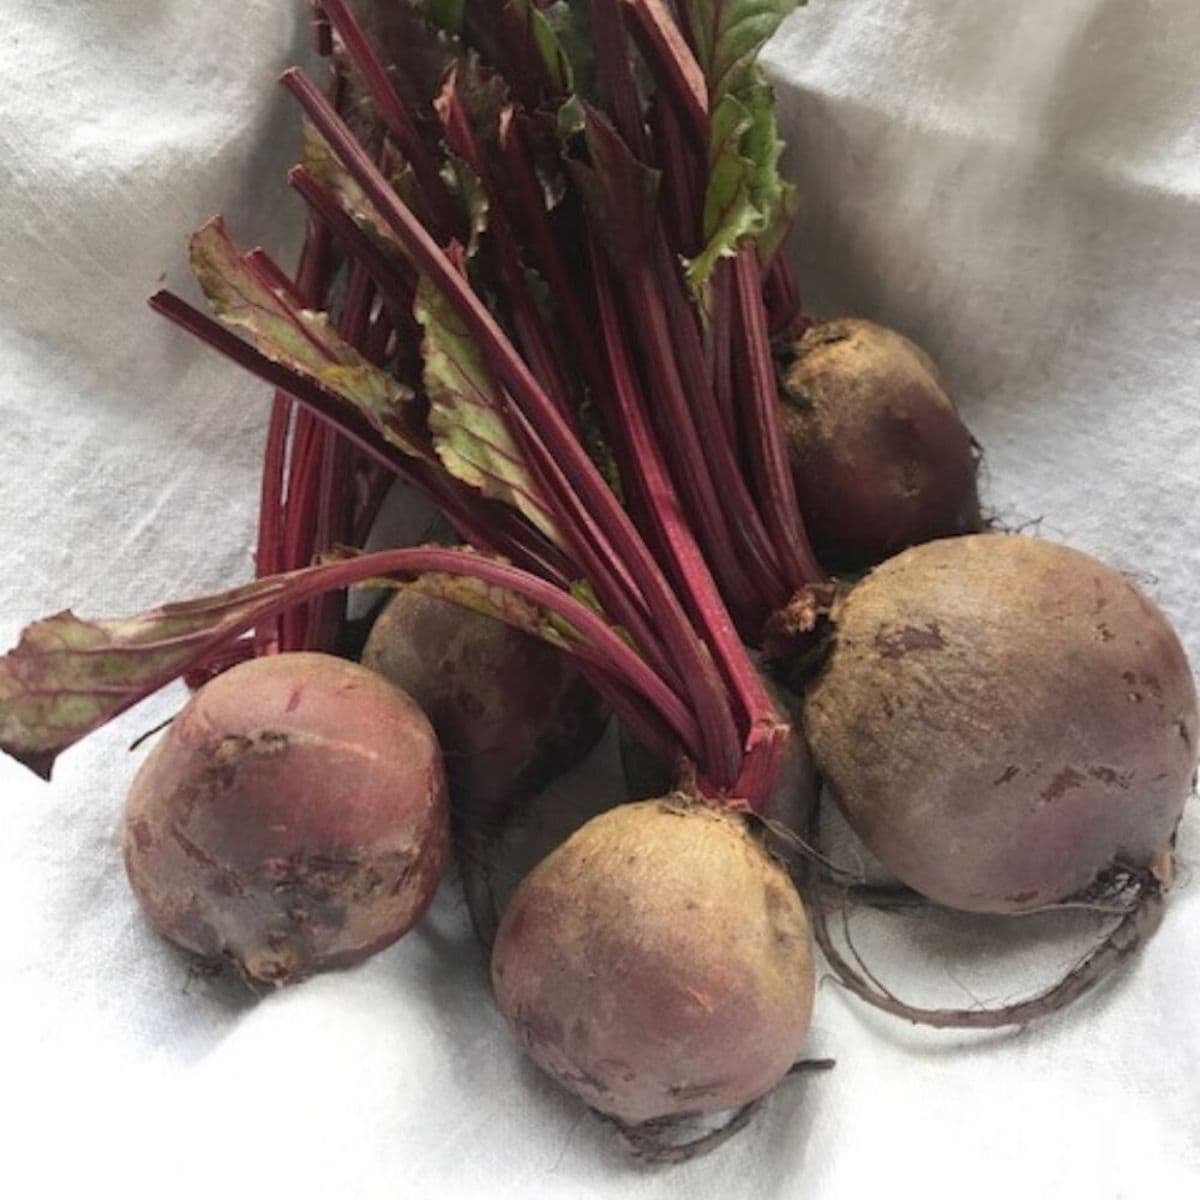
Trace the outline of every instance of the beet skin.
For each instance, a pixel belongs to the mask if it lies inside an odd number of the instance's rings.
[[[831,570],[854,572],[879,562],[913,544],[979,529],[980,515],[976,487],[977,460],[974,445],[928,356],[901,335],[865,320],[845,318],[813,326],[793,347],[794,359],[785,375],[781,392],[784,425],[797,496],[813,548],[821,562]]]
[[[603,731],[604,711],[598,697],[561,652],[536,638],[496,619],[405,589],[394,596],[376,622],[363,653],[363,663],[403,689],[429,717],[445,755],[452,797],[459,812],[490,823],[499,820],[513,801],[527,798],[583,759]]]
[[[834,609],[835,641],[829,660],[806,694],[805,724],[813,754],[851,824],[870,850],[907,885],[948,907],[987,912],[1020,912],[1083,894],[1111,868],[1147,868],[1167,849],[1191,788],[1197,759],[1197,695],[1181,645],[1164,616],[1125,576],[1079,551],[1028,537],[988,534],[943,540],[908,550],[869,574]]]
[[[199,956],[231,958],[250,979],[285,984],[317,969],[357,962],[401,937],[424,912],[444,871],[448,852],[447,805],[441,752],[426,717],[401,691],[357,664],[320,654],[294,653],[251,660],[214,679],[196,694],[157,744],[133,783],[125,813],[124,839],[127,874],[147,914],[160,933]]]
[[[491,961],[496,1000],[535,1063],[594,1108],[628,1123],[734,1109],[767,1093],[787,1073],[805,1042],[813,1000],[814,979],[807,917],[792,882],[734,813],[675,797],[622,805],[593,819],[540,864],[519,886],[501,922]]]

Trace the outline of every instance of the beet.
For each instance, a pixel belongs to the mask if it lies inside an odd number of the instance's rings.
[[[863,319],[843,318],[811,327],[793,347],[794,359],[785,373],[782,391],[783,419],[797,497],[814,551],[828,569],[852,572],[873,565],[913,544],[980,529],[980,513],[976,485],[977,457],[975,447],[928,356],[903,336]]]
[[[605,719],[598,697],[561,653],[549,645],[497,620],[408,589],[397,594],[381,614],[365,646],[362,662],[406,691],[429,717],[445,754],[452,798],[457,807],[485,819],[498,819],[514,799],[532,794],[582,759],[597,741]]]
[[[751,835],[743,818],[729,811],[674,797],[620,806],[593,819],[537,867],[518,888],[501,922],[491,962],[496,1001],[536,1063],[591,1106],[628,1124],[734,1109],[767,1093],[788,1072],[805,1042],[813,1002],[814,980],[808,924],[801,901],[786,874]]]
[[[1081,895],[1113,869],[1145,869],[1168,847],[1190,789],[1197,760],[1197,695],[1181,645],[1162,613],[1125,576],[1079,551],[1032,538],[987,533],[914,547],[875,570],[835,607],[833,652],[805,698],[805,724],[814,755],[855,831],[874,854],[906,884],[943,905],[981,912],[1019,912]]]
[[[252,980],[283,985],[320,968],[354,964],[402,936],[425,911],[442,876],[448,854],[447,806],[441,755],[430,724],[412,701],[377,675],[353,663],[319,654],[295,653],[251,660],[212,680],[192,699],[155,747],[133,782],[125,810],[124,843],[128,876],[150,920],[168,939],[201,956],[229,958]]]

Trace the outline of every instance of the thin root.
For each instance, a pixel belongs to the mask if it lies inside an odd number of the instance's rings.
[[[1059,982],[1023,1000],[996,1008],[948,1009],[921,1008],[903,1002],[873,976],[847,938],[861,971],[843,956],[834,943],[828,927],[826,900],[817,886],[805,887],[814,935],[838,981],[852,993],[877,1008],[911,1022],[941,1028],[968,1028],[985,1029],[1024,1025],[1062,1009],[1092,990],[1133,954],[1156,931],[1163,914],[1163,891],[1153,872],[1142,872],[1132,884],[1137,895],[1117,924]]]
[[[814,936],[836,978],[849,991],[874,1007],[911,1022],[939,1028],[990,1029],[1024,1025],[1063,1009],[1095,988],[1154,934],[1162,920],[1165,888],[1170,885],[1173,841],[1147,869],[1115,865],[1084,892],[1061,903],[1044,906],[1030,912],[1076,909],[1119,915],[1121,919],[1057,983],[1025,999],[1004,1006],[961,1009],[916,1007],[901,1000],[872,973],[855,946],[849,930],[849,909],[852,898],[884,908],[932,904],[917,893],[885,887],[835,885],[801,863],[793,873],[796,885],[805,898]],[[843,936],[857,967],[838,950],[829,931],[826,891],[835,888],[842,893]],[[809,815],[808,844],[819,857],[819,801]]]
[[[602,1118],[616,1130],[623,1146],[631,1155],[641,1161],[654,1164],[676,1164],[688,1161],[714,1150],[748,1126],[763,1104],[762,1098],[740,1108],[722,1125],[686,1142],[672,1142],[669,1137],[687,1118],[663,1118],[635,1125],[629,1125],[602,1114]]]
[[[808,1059],[796,1061],[786,1074],[790,1076],[830,1071],[836,1067],[836,1059]]]
[[[640,1161],[657,1164],[676,1164],[691,1160],[715,1149],[747,1127],[766,1101],[766,1096],[737,1109],[724,1124],[701,1135],[683,1142],[673,1142],[670,1137],[692,1118],[686,1116],[662,1118],[635,1125],[628,1125],[604,1114],[597,1114],[615,1128],[624,1147]],[[807,1059],[796,1062],[787,1073],[787,1077],[832,1070],[836,1064],[834,1059]]]
[[[144,743],[170,725],[175,721],[177,714],[175,714],[161,722],[161,723],[139,735],[128,747],[128,753],[136,752]]]
[[[794,855],[819,865],[829,874],[847,879],[859,879],[859,873],[840,866],[831,860],[793,830],[781,822],[757,814],[756,818],[776,842],[783,843],[784,855],[790,859]]]

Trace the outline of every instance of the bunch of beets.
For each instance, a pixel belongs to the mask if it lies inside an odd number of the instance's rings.
[[[119,620],[82,621],[67,611],[32,625],[0,665],[0,746],[47,776],[56,754],[176,677],[197,690],[146,759],[127,800],[124,846],[129,877],[153,925],[180,946],[271,986],[358,961],[400,938],[424,913],[454,853],[480,939],[489,947],[494,998],[531,1058],[651,1155],[674,1157],[715,1144],[794,1068],[805,1044],[814,997],[814,935],[834,973],[861,997],[908,1019],[955,1026],[1022,1023],[1083,994],[1154,929],[1171,872],[1173,838],[1197,767],[1197,696],[1182,647],[1163,615],[1124,575],[1071,548],[986,528],[976,494],[977,451],[928,356],[901,336],[860,319],[816,321],[801,308],[784,248],[797,209],[758,52],[797,0],[317,0],[312,28],[330,74],[322,87],[295,68],[282,77],[305,115],[303,160],[290,177],[309,209],[305,248],[293,275],[260,250],[240,252],[218,219],[191,238],[191,263],[214,317],[162,292],[153,307],[276,389],[264,458],[256,580],[228,593]],[[841,953],[825,920],[830,896],[855,886],[821,849],[818,785],[908,899],[994,915],[1085,905],[1115,914],[1090,956],[1047,991],[1002,1009],[913,1009]],[[501,896],[494,884],[504,833],[548,783],[582,760],[615,715],[630,785]],[[385,501],[421,491],[446,518],[440,544],[373,550]]]

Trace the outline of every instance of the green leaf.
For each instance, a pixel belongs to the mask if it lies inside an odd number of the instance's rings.
[[[344,212],[388,254],[398,259],[407,260],[408,256],[388,224],[345,168],[321,135],[308,120],[303,123],[304,152],[302,161],[309,174],[329,192]],[[411,169],[405,162],[393,172],[390,181],[400,197],[411,207],[419,202],[417,183]]]
[[[702,300],[716,262],[733,254],[748,240],[755,240],[764,262],[774,255],[790,224],[796,204],[794,189],[778,177],[778,167],[782,146],[775,117],[773,94],[757,62],[760,50],[781,24],[804,0],[690,0],[686,11],[697,56],[707,82],[711,115],[708,176],[704,210],[704,248],[686,267],[690,286]]]
[[[270,287],[238,252],[222,221],[218,217],[192,236],[190,244],[191,268],[217,316],[227,325],[241,331],[267,358],[296,370],[357,408],[401,452],[417,457],[428,457],[420,431],[414,425],[413,392],[389,374],[370,363],[336,333],[327,314],[301,308],[284,292]]]
[[[538,52],[548,85],[557,95],[568,95],[574,91],[574,81],[571,63],[554,28],[539,7],[531,0],[508,0],[509,7],[517,19],[528,31]]]
[[[435,26],[455,35],[459,35],[462,31],[467,0],[422,0],[420,5],[427,17]]]
[[[16,649],[0,660],[0,747],[47,778],[57,753],[187,670],[200,657],[219,640],[222,630],[251,622],[255,612],[276,602],[281,586],[277,580],[252,584],[206,600],[166,606],[138,617],[120,620],[85,621],[66,611],[37,622],[25,630]]]
[[[740,93],[727,93],[712,113],[709,153],[709,177],[706,189],[703,222],[704,248],[687,266],[688,280],[695,293],[702,293],[719,258],[733,255],[747,239],[757,240],[761,257],[767,262],[786,232],[795,208],[795,190],[779,176],[779,161],[784,146],[778,135],[772,90],[757,64],[747,68]]]
[[[529,470],[520,449],[511,436],[501,396],[467,327],[439,290],[426,278],[421,278],[413,311],[424,332],[423,348],[425,389],[431,405],[428,422],[439,459],[451,474],[487,496],[513,506],[555,543],[562,545],[549,508]]]
[[[708,83],[710,110],[714,111],[727,93],[743,89],[745,70],[753,64],[762,48],[786,17],[807,0],[691,0],[686,7],[697,57]]]
[[[511,623],[558,647],[605,664],[625,656],[614,676],[655,683],[635,654],[624,655],[628,640],[604,616],[561,590],[498,559],[469,551],[436,546],[362,554],[270,577],[202,599],[167,605],[127,619],[83,620],[67,610],[28,626],[14,649],[0,658],[0,749],[48,779],[57,754],[235,641],[262,620],[327,593],[396,574],[415,579],[420,590]]]

